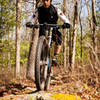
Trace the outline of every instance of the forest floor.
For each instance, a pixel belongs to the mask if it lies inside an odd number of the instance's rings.
[[[54,69],[53,67],[54,73],[54,74],[51,81],[50,89],[46,92],[50,91],[49,92],[57,93],[68,94],[76,95],[78,96],[83,100],[100,100],[100,76],[96,77],[95,74],[90,74],[85,71],[83,74],[83,72],[79,73],[77,72],[78,70],[77,71],[73,73],[67,73],[69,72],[64,73],[64,70],[59,67],[55,67]],[[13,71],[7,69],[3,69],[1,70],[0,71],[0,97],[2,97],[10,95],[17,95],[28,94],[35,93],[36,91],[36,89],[35,82],[31,81],[32,80],[28,80],[25,78],[25,74],[24,72],[26,71],[22,71],[21,76],[24,76],[17,79],[15,79],[13,75]]]

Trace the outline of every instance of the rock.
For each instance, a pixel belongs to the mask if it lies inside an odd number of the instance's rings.
[[[38,92],[31,94],[18,95],[14,95],[13,97],[13,95],[7,96],[0,98],[0,100],[82,100],[78,97],[73,95],[66,94],[56,93],[50,93],[45,91],[41,91],[39,92]]]

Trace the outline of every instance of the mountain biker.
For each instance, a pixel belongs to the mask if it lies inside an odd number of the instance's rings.
[[[62,12],[60,9],[56,8],[51,4],[52,0],[41,0],[43,1],[43,5],[40,7],[36,8],[33,14],[31,21],[26,24],[26,26],[30,26],[34,24],[36,24],[36,22],[37,18],[40,24],[46,23],[51,24],[57,24],[58,18],[58,17],[64,22],[63,27],[64,28],[70,28],[70,23],[68,19],[66,17]],[[56,55],[58,55],[61,49],[62,40],[62,36],[61,32],[57,29],[53,29],[52,39],[55,43],[54,55],[56,58]],[[44,34],[44,29],[41,27],[39,31],[39,36],[44,35],[43,32]],[[56,61],[56,59],[53,60]]]

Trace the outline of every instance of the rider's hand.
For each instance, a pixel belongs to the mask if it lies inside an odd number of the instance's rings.
[[[66,23],[65,22],[62,26],[63,29],[68,28],[70,28],[70,24]]]
[[[27,22],[26,25],[26,27],[32,27],[33,24],[31,22]]]

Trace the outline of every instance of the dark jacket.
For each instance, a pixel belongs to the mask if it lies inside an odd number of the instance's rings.
[[[57,14],[56,8],[51,4],[49,8],[44,8],[44,6],[39,7],[38,10],[38,19],[40,24],[42,24],[46,22],[46,23],[51,24],[56,24],[58,19],[58,15]]]

